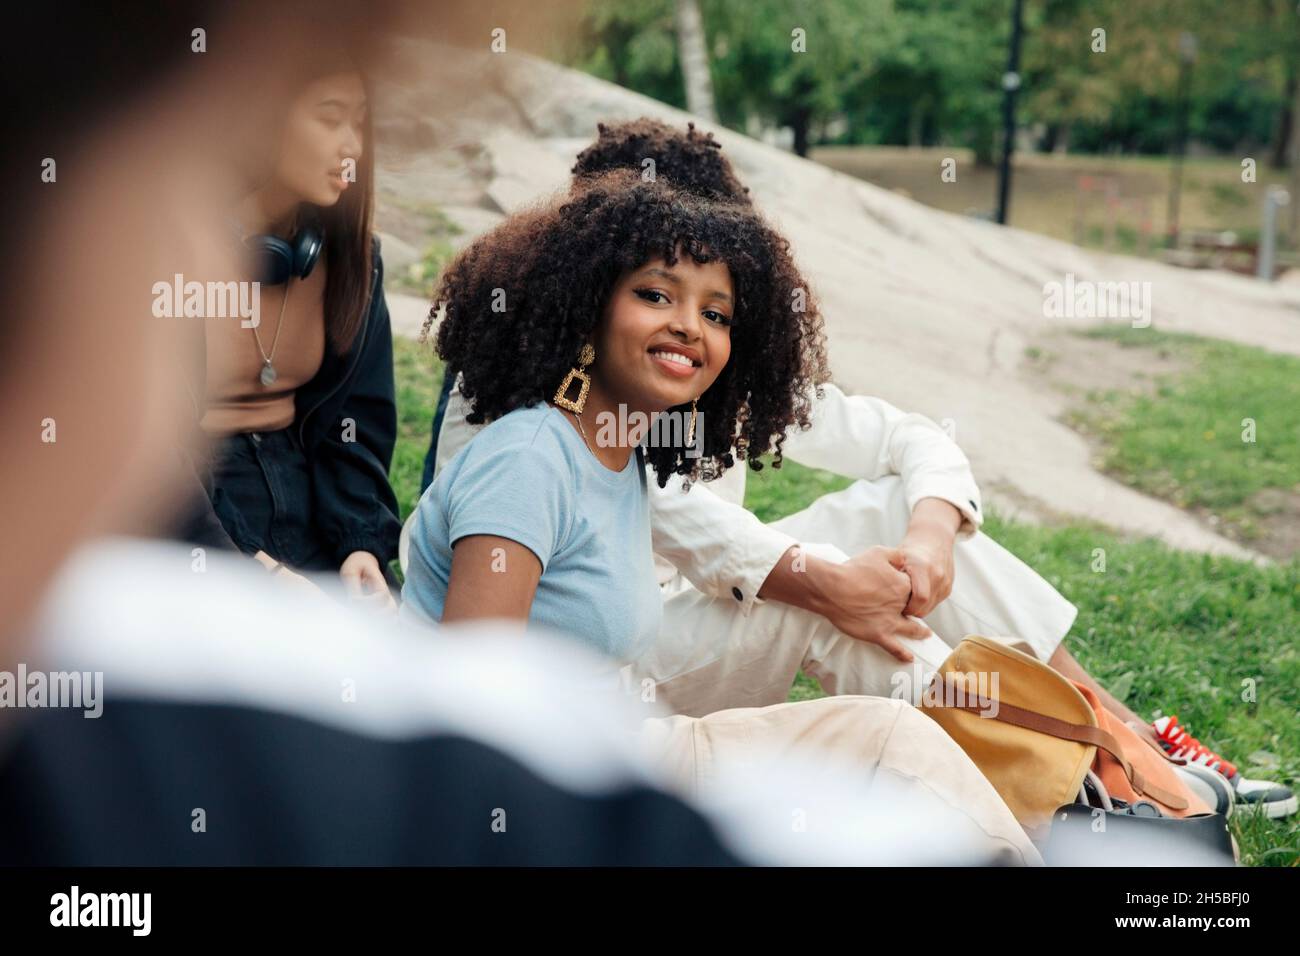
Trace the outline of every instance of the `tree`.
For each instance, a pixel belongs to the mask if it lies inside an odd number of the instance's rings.
[[[806,156],[814,127],[843,112],[848,93],[874,71],[877,59],[893,34],[890,0],[706,0],[704,10],[706,26],[713,41],[714,73],[720,111],[725,122],[742,128],[750,117],[793,129],[795,153]]]
[[[580,69],[679,108],[686,108],[685,88],[678,57],[672,0],[646,0],[633,4],[615,0],[589,0],[578,23],[574,36],[558,53],[560,59]]]
[[[844,120],[842,137],[849,142],[969,146],[980,163],[993,161],[1011,0],[688,0],[702,15],[700,43],[709,64],[681,44],[694,48],[693,26],[680,27],[676,0],[587,0],[570,63],[678,107],[688,106],[687,86],[712,80],[715,108],[723,123],[745,131],[752,121],[790,127],[800,155],[836,120]],[[1280,165],[1300,146],[1300,11],[1298,0],[1205,0],[1033,0],[1026,4],[1020,113],[1021,127],[1043,124],[1046,148],[1166,153],[1174,142],[1179,34],[1190,31],[1199,41],[1189,100],[1190,137],[1224,152],[1255,151]],[[1105,51],[1094,50],[1096,29],[1105,29]],[[1291,215],[1300,216],[1300,194]]]
[[[682,66],[682,72],[688,109],[692,113],[708,121],[716,121],[709,60],[707,54],[702,18],[696,0],[675,0],[675,19],[678,44],[678,56]]]
[[[940,143],[972,147],[979,163],[992,163],[999,120],[1000,78],[1005,67],[1009,0],[896,0],[887,41],[876,57],[875,68],[850,95],[851,114],[857,129],[869,131],[863,140],[916,146]]]

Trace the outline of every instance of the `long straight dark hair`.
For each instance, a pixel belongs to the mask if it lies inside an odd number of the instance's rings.
[[[374,167],[373,104],[370,84],[365,73],[354,67],[342,66],[310,78],[306,82],[331,73],[357,72],[361,77],[367,103],[363,128],[363,149],[356,165],[356,179],[334,205],[316,209],[324,234],[323,256],[327,271],[324,306],[327,341],[336,355],[347,353],[361,328],[369,308],[372,289],[372,241],[374,194]]]

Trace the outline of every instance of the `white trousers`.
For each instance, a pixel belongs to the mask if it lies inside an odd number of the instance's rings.
[[[893,697],[915,702],[928,676],[968,634],[1018,638],[1028,643],[1039,660],[1048,660],[1072,625],[1078,610],[1032,569],[986,535],[979,533],[955,544],[953,592],[924,620],[933,633],[927,639],[903,639],[916,660],[905,665],[879,647],[851,638],[817,614],[776,601],[756,602],[746,616],[732,599],[706,597],[680,576],[664,586],[664,614],[659,639],[648,653],[624,669],[623,681],[642,690],[653,685],[653,695],[677,715],[700,716],[727,708],[762,707],[786,701],[798,669],[817,679],[827,694]],[[901,479],[892,475],[875,481],[858,481],[842,491],[823,496],[806,509],[773,524],[800,542],[808,553],[839,562],[876,545],[896,546],[905,534],[910,516]]]

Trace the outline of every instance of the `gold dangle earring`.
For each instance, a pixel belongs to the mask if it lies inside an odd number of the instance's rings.
[[[585,343],[582,348],[578,360],[578,366],[571,369],[556,392],[553,400],[555,404],[576,413],[582,413],[590,386],[590,378],[585,369],[594,362],[595,356],[594,347],[589,343]],[[580,381],[580,390],[576,400],[567,398],[567,394],[575,378]]]
[[[687,447],[693,446],[696,426],[697,406],[698,397],[692,400],[691,416],[689,424],[687,441],[686,443]]]

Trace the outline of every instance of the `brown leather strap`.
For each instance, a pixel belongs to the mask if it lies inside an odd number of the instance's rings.
[[[953,704],[954,708],[985,715],[1010,724],[1060,738],[1096,746],[1106,751],[1118,762],[1136,792],[1148,796],[1176,810],[1185,810],[1190,806],[1186,799],[1146,780],[1140,772],[1129,764],[1122,751],[1122,746],[1114,736],[1099,727],[1074,724],[1000,701],[990,701],[997,707],[997,714],[988,715],[988,706],[977,703]],[[944,675],[940,674],[935,677],[935,688],[941,692],[940,701],[946,701],[947,697],[941,693],[950,688],[954,691],[954,700],[966,700],[966,688],[947,681]],[[950,706],[944,702],[939,706]]]

